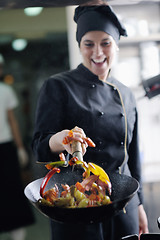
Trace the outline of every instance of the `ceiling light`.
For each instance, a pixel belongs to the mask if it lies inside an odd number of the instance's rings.
[[[42,12],[43,8],[44,7],[29,7],[24,9],[24,13],[28,16],[36,16],[40,14]]]
[[[12,42],[12,48],[16,51],[20,51],[24,50],[27,45],[27,40],[23,39],[17,39],[13,41]]]

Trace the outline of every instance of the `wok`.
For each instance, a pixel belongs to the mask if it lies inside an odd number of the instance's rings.
[[[53,207],[39,203],[38,201],[41,197],[40,196],[40,186],[42,182],[43,178],[38,179],[32,182],[26,186],[25,191],[25,195],[34,206],[42,213],[53,220],[61,222],[74,223],[89,223],[102,221],[104,219],[108,219],[114,215],[119,211],[123,209],[135,194],[139,187],[139,183],[133,178],[126,175],[115,173],[111,173],[113,174],[108,174],[110,178],[112,185],[112,192],[111,197],[112,203],[103,206],[84,208],[67,208]],[[70,167],[67,171],[63,171],[58,174],[56,174],[52,177],[47,185],[45,191],[53,187],[55,182],[60,190],[62,190],[61,183],[70,185],[74,185],[78,181],[82,181],[82,169],[77,169],[72,172]]]

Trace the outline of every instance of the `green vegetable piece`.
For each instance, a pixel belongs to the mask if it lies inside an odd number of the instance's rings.
[[[102,201],[102,205],[106,205],[110,203],[111,201],[108,195],[107,197],[106,194],[104,198]]]
[[[87,207],[89,201],[90,200],[86,198],[84,199],[83,199],[79,202],[78,207],[79,208],[83,208]]]
[[[57,198],[59,199],[55,200],[54,205],[58,207],[68,207],[70,204],[71,198],[66,198],[60,197],[62,198]]]
[[[43,198],[41,199],[40,200],[39,198],[38,203],[49,206],[53,206],[53,204],[47,200]]]
[[[75,197],[77,202],[79,203],[81,200],[86,199],[86,197],[83,193],[76,189],[75,189],[74,193],[74,197]]]

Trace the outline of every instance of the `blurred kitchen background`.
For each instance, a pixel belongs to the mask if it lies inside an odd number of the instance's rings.
[[[25,9],[7,5],[9,6],[0,8],[0,52],[3,56],[5,61],[5,70],[6,76],[5,81],[14,88],[19,98],[20,104],[16,112],[20,125],[22,136],[30,157],[30,161],[27,167],[21,171],[25,187],[30,181],[43,176],[43,166],[37,165],[31,151],[31,141],[33,130],[35,109],[38,92],[45,79],[47,79],[50,75],[73,68],[80,62],[80,58],[77,43],[72,41],[75,37],[75,26],[72,20],[74,7],[50,7]],[[119,46],[120,50],[113,69],[112,74],[121,81],[133,90],[136,98],[139,116],[140,145],[143,177],[145,208],[148,215],[150,232],[160,232],[157,225],[157,219],[160,215],[160,94],[159,96],[160,81],[160,1],[116,1],[110,1],[110,4],[121,19],[128,31],[128,38],[122,38]],[[50,239],[50,232],[48,219],[40,214],[35,208],[34,210],[36,218],[36,223],[31,226],[27,227],[27,240],[33,240]],[[143,84],[156,76],[156,82],[154,86],[159,92],[153,96],[149,97],[144,89]],[[0,234],[0,240],[10,239],[7,234]],[[30,10],[37,10],[37,12]]]

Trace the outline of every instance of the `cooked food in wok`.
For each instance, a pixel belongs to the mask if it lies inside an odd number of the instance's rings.
[[[50,170],[44,178],[40,187],[40,194],[42,198],[39,199],[39,203],[47,205],[52,206],[67,208],[79,208],[92,207],[106,205],[111,203],[110,197],[111,193],[111,183],[109,178],[106,172],[99,166],[91,162],[87,163],[83,161],[78,159],[78,157],[74,157],[69,160],[69,166],[77,165],[81,165],[84,170],[83,177],[83,182],[77,182],[73,185],[69,186],[67,183],[61,184],[63,191],[60,192],[59,188],[56,184],[49,190],[45,191],[45,188],[50,178],[56,173],[60,173],[60,166],[65,166],[66,162],[65,156],[62,152],[60,155],[60,161],[47,164],[46,168]],[[72,131],[70,131],[68,139],[64,138],[66,145],[68,141],[72,141]],[[94,143],[88,138],[86,137],[88,146],[95,147]]]
[[[102,221],[104,218],[109,219],[119,211],[123,209],[135,194],[139,187],[137,180],[123,174],[109,172],[108,174],[101,168],[93,163],[87,163],[83,161],[83,155],[80,148],[76,148],[73,150],[74,143],[72,137],[73,134],[71,130],[68,137],[64,139],[63,144],[72,144],[72,154],[73,158],[68,162],[63,153],[60,154],[60,161],[48,163],[46,166],[49,171],[45,177],[36,180],[27,185],[25,189],[25,195],[36,208],[44,215],[56,221],[71,223],[90,223]],[[88,138],[82,139],[91,147],[95,146],[93,142]],[[59,169],[62,167],[68,167],[66,168]],[[77,164],[77,168],[73,166]],[[73,167],[75,171],[71,171]],[[78,142],[80,146],[82,143]]]
[[[39,200],[40,203],[45,204],[46,204],[58,207],[73,208],[77,207],[80,208],[87,207],[100,206],[105,205],[111,203],[110,196],[109,198],[108,186],[107,184],[99,179],[99,176],[93,175],[88,176],[90,177],[85,178],[82,182],[78,182],[74,185],[70,186],[68,184],[62,185],[63,190],[60,194],[60,192],[57,185],[55,184],[53,188],[48,190],[42,194],[43,198]]]

